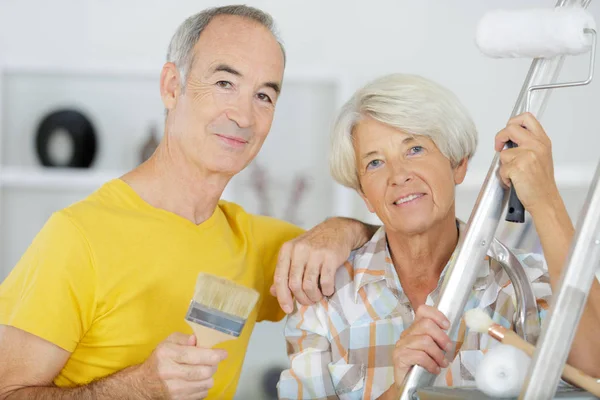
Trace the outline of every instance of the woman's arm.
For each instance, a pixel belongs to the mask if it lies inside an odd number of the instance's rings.
[[[553,293],[556,293],[563,268],[566,262],[574,234],[574,229],[560,196],[545,207],[540,207],[531,213],[540,239],[548,267],[548,271]],[[600,377],[600,341],[597,336],[600,331],[600,284],[594,279],[569,355],[568,362],[591,376]]]
[[[501,163],[500,174],[505,184],[512,184],[525,208],[532,216],[547,263],[550,282],[553,292],[557,290],[562,271],[564,267],[574,235],[574,229],[554,179],[551,143],[543,128],[532,114],[525,113],[510,120],[506,128],[499,132],[496,138],[496,150],[501,151]],[[570,364],[593,376],[600,376],[600,341],[596,338],[600,330],[600,285],[594,280],[568,359]],[[519,147],[502,150],[503,146],[508,140],[512,140]]]
[[[290,368],[282,372],[278,386],[278,399],[328,398],[336,395],[328,368],[332,358],[331,351],[331,346],[326,334],[327,328],[322,325],[317,316],[317,306],[303,306],[298,304],[297,308],[288,318],[285,329],[285,333],[290,364]]]

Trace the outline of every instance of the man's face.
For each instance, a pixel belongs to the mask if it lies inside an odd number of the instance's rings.
[[[177,96],[167,119],[167,129],[170,143],[180,147],[187,160],[206,172],[233,175],[239,172],[249,164],[259,151],[270,129],[283,77],[284,67],[283,53],[276,40],[267,28],[252,20],[235,16],[218,16],[211,21],[202,33],[194,49],[194,59],[188,74],[185,90]]]

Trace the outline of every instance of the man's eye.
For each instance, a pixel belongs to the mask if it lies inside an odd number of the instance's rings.
[[[256,96],[260,99],[258,100],[264,101],[270,103],[272,103],[272,101],[270,97],[266,94],[264,93],[260,93]]]
[[[224,88],[230,88],[232,87],[232,83],[228,81],[219,81],[215,84],[219,87]]]

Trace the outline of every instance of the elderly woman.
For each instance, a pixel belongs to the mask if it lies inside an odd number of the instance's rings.
[[[278,388],[281,399],[379,399],[396,398],[399,386],[413,365],[419,365],[438,376],[435,385],[474,385],[474,373],[484,351],[496,343],[485,335],[470,331],[462,324],[455,337],[449,338],[445,330],[450,325],[445,316],[433,307],[440,294],[441,285],[463,229],[455,215],[455,187],[462,182],[477,144],[476,129],[466,110],[451,92],[437,84],[418,76],[395,74],[375,80],[357,92],[342,108],[333,132],[331,155],[331,172],[338,182],[357,191],[371,212],[375,212],[384,224],[368,243],[353,253],[335,275],[335,293],[310,306],[297,305],[287,322],[285,331],[292,368],[282,373]],[[506,184],[512,182],[525,207],[532,215],[548,264],[539,255],[521,254],[520,259],[534,285],[542,319],[552,288],[556,287],[574,231],[554,181],[549,138],[533,116],[525,114],[512,119],[496,138],[496,149],[501,150],[505,141],[512,140],[520,147],[501,152],[501,177]],[[512,287],[506,274],[494,259],[478,260],[479,275],[473,287],[465,310],[478,307],[486,311],[498,323],[510,328],[515,311],[511,297]],[[600,341],[596,340],[600,317],[599,287],[595,282],[568,361],[591,375],[600,375]]]

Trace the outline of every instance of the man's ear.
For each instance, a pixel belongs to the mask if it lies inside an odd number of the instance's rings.
[[[178,69],[173,62],[168,62],[164,64],[161,72],[160,83],[160,90],[163,103],[166,110],[171,110],[175,108],[179,95],[181,92],[181,83]]]
[[[454,169],[453,173],[454,177],[455,185],[459,185],[460,184],[464,181],[466,174],[467,170],[468,160],[469,159],[465,158],[460,161],[460,162]]]

